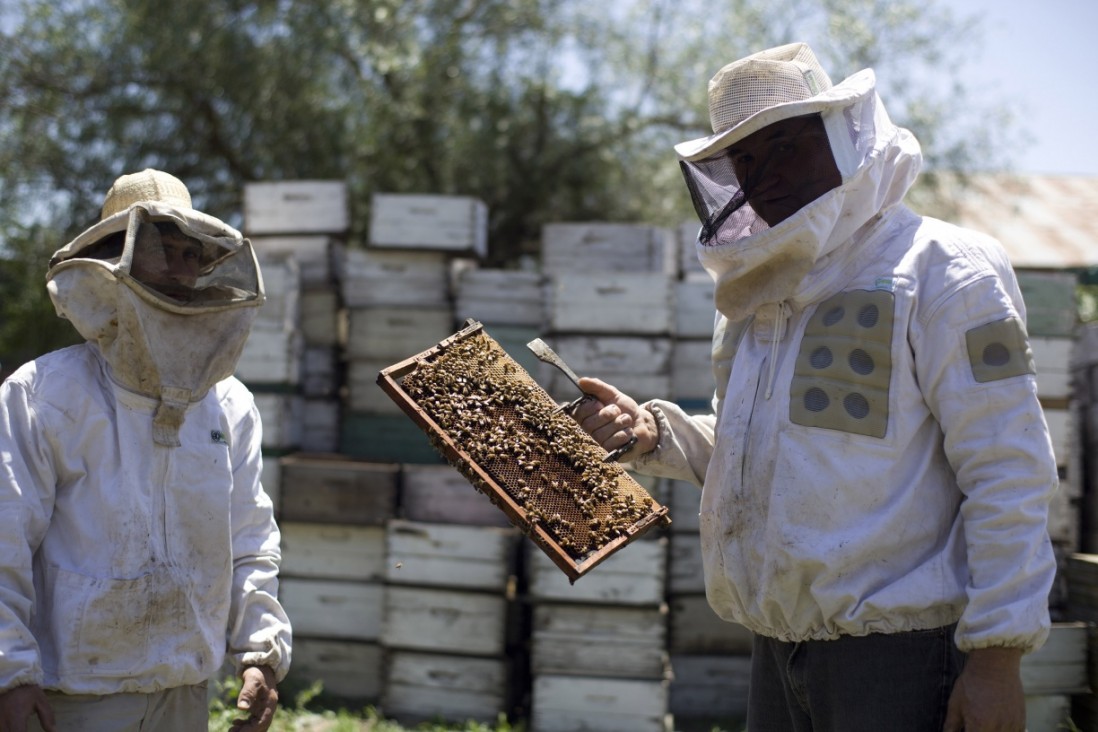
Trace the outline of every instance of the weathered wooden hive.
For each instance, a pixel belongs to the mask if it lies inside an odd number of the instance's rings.
[[[603,462],[608,453],[580,427],[476,321],[469,321],[464,329],[427,350],[381,371],[377,383],[424,432],[438,451],[556,563],[572,582],[655,525],[669,522],[666,507],[659,504],[617,462]]]

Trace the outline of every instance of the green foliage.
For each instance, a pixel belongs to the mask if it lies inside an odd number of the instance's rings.
[[[523,732],[525,726],[512,724],[502,717],[493,725],[472,721],[462,723],[424,722],[409,728],[384,718],[375,707],[369,706],[355,712],[339,707],[333,709],[317,703],[323,696],[322,682],[317,681],[307,688],[292,691],[288,703],[284,695],[271,727],[271,732]],[[241,718],[241,713],[234,707],[240,690],[240,679],[231,677],[218,683],[210,703],[209,732],[229,732],[234,720]]]
[[[474,195],[489,204],[489,265],[506,266],[536,254],[545,222],[585,220],[628,221],[674,226],[693,217],[672,149],[675,142],[709,133],[705,84],[716,68],[751,51],[801,38],[811,41],[837,80],[866,65],[874,64],[893,117],[916,130],[931,164],[988,167],[1009,123],[988,125],[987,105],[965,104],[968,92],[959,75],[976,27],[933,4],[911,0],[739,0],[715,4],[701,0],[633,0],[612,4],[567,0],[178,0],[167,4],[153,0],[9,0],[0,10],[0,255],[19,258],[25,285],[13,291],[9,275],[0,299],[20,302],[4,319],[44,323],[54,318],[44,297],[33,298],[49,254],[96,219],[103,194],[117,175],[150,166],[170,171],[188,183],[197,207],[240,227],[245,182],[335,178],[349,183],[353,246],[364,238],[374,191]],[[44,349],[60,338],[30,339],[22,324],[0,332],[0,362],[8,363],[24,352],[17,339]],[[956,79],[946,99],[934,97],[928,80]]]

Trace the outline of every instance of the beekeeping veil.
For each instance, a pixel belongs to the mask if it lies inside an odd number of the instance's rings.
[[[97,345],[108,364],[111,376],[122,388],[159,400],[151,428],[156,444],[179,446],[179,431],[188,405],[201,399],[215,383],[232,375],[264,293],[261,275],[250,242],[236,230],[217,219],[193,209],[188,189],[177,178],[161,171],[149,169],[118,178],[106,195],[100,220],[52,256],[46,286],[59,316],[70,320],[83,337]]]
[[[709,82],[708,95],[712,135],[680,143],[675,148],[701,227],[697,244],[699,259],[716,281],[716,308],[732,321],[742,320],[767,304],[811,299],[805,288],[821,288],[826,284],[808,275],[820,270],[824,258],[877,216],[900,201],[917,174],[921,160],[919,145],[909,133],[891,123],[876,93],[875,75],[870,69],[857,72],[835,86],[806,43],[793,43],[754,54],[722,67]],[[727,151],[739,141],[779,121],[819,114],[842,183],[771,227],[752,208],[749,202],[754,184],[765,177],[767,160],[756,161],[747,180],[739,181]]]

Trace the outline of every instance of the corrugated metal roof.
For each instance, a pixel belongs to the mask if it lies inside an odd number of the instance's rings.
[[[1084,176],[994,175],[972,175],[969,186],[952,201],[958,210],[950,221],[994,236],[1003,243],[1015,267],[1060,269],[1098,267],[1098,177]]]

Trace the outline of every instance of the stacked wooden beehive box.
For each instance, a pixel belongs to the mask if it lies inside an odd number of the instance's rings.
[[[341,343],[338,328],[340,305],[336,270],[332,265],[332,256],[343,247],[348,226],[346,185],[339,181],[251,182],[244,187],[244,233],[251,241],[259,261],[267,295],[239,361],[236,375],[252,390],[264,422],[264,485],[277,501],[280,476],[277,457],[295,451],[331,452],[336,449],[339,423]]]
[[[1071,380],[1071,365],[1078,325],[1077,306],[1075,300],[1076,275],[1069,271],[1017,270],[1017,277],[1027,308],[1026,322],[1037,371],[1038,393],[1051,434],[1060,476],[1060,485],[1050,508],[1049,532],[1063,564],[1064,557],[1080,549],[1080,503],[1082,496],[1083,482],[1076,462],[1081,454],[1077,445],[1072,444],[1078,434]],[[1062,594],[1056,594],[1052,599],[1054,605],[1063,604]]]
[[[350,699],[376,701],[380,696],[384,670],[381,637],[386,596],[387,550],[387,527],[396,512],[399,484],[399,465],[346,460],[336,456],[319,457],[302,454],[282,458],[282,494],[279,511],[283,558],[280,576],[280,597],[292,622],[294,634],[294,654],[290,682],[306,688],[319,679],[326,693]]]
[[[546,277],[546,340],[578,374],[600,378],[641,399],[670,395],[672,336],[674,327],[673,284],[677,272],[675,240],[667,230],[651,226],[603,223],[556,223],[542,227],[542,270]],[[550,367],[542,369],[542,381],[553,398],[569,401],[579,395],[577,389],[563,374]]]
[[[348,250],[342,264],[342,291],[347,310],[347,336],[348,408],[343,420],[340,449],[344,453],[361,459],[407,463],[438,462],[439,458],[417,429],[375,384],[379,370],[427,349],[453,333],[455,317],[450,272],[452,260],[462,257],[482,257],[486,247],[486,206],[473,198],[455,196],[378,194],[372,198],[370,230],[365,247]]]
[[[667,564],[666,538],[654,535],[637,541],[605,561],[592,575],[572,584],[543,553],[527,545],[528,596],[532,614],[530,637],[531,705],[531,727],[534,732],[569,732],[580,729],[596,732],[633,731],[669,732],[671,723],[668,704],[669,667],[666,649],[667,615],[664,592]]]

